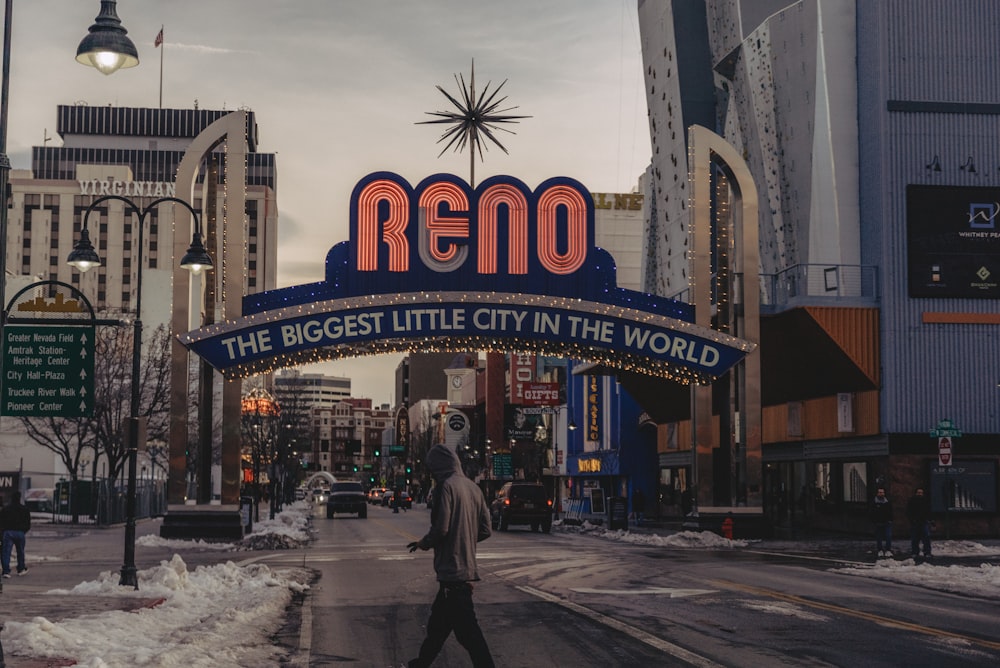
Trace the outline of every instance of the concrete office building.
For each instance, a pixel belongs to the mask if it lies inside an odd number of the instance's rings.
[[[141,209],[160,196],[188,196],[175,190],[174,176],[188,146],[201,131],[229,112],[197,109],[162,109],[60,105],[56,111],[56,130],[62,145],[47,143],[32,148],[31,168],[11,170],[7,237],[4,244],[8,274],[7,297],[34,280],[59,280],[80,290],[99,314],[111,317],[132,312],[136,301],[136,270],[142,263],[142,318],[147,331],[170,322],[173,233],[172,206],[166,205],[152,209],[147,219],[142,248],[138,248],[137,218],[123,202],[109,199],[93,211],[88,222],[89,234],[103,265],[82,275],[65,262],[78,239],[87,207],[103,195],[121,195],[134,201]],[[277,178],[274,154],[257,152],[257,128],[254,114],[250,111],[246,130],[248,144],[245,222],[247,266],[242,269],[244,290],[249,293],[272,289],[276,286]],[[47,486],[65,472],[53,453],[32,445],[20,432],[19,420],[3,417],[4,448],[0,449],[0,470],[16,469],[22,460],[33,485]],[[205,186],[207,169],[197,179],[192,207],[201,213],[206,233],[211,225],[220,230],[227,214],[220,194],[214,209],[205,211],[204,201],[212,194]],[[176,220],[177,228],[188,236],[191,220]],[[219,151],[219,183],[221,187],[225,154]],[[94,472],[103,470],[94,462]]]
[[[57,131],[63,146],[33,146],[31,170],[12,170],[6,265],[10,273],[66,282],[81,290],[96,309],[129,311],[135,303],[136,267],[143,262],[143,305],[153,323],[168,322],[173,220],[168,205],[150,212],[142,250],[137,247],[136,219],[124,202],[105,201],[88,221],[92,241],[104,264],[83,276],[65,263],[81,230],[83,213],[92,202],[105,194],[129,197],[141,207],[161,196],[176,196],[174,176],[187,147],[200,132],[228,111],[160,109],[60,105],[57,110]],[[248,294],[275,288],[276,282],[276,235],[277,231],[276,170],[273,154],[256,152],[257,123],[252,112],[248,114],[247,136],[249,140],[246,217],[247,263],[243,280]],[[205,174],[200,175],[192,206],[203,214],[204,225],[222,224],[226,214],[221,196],[214,211],[203,211]],[[191,221],[176,221],[180,229],[188,230]]]
[[[1000,230],[996,223],[1000,197],[1000,52],[994,46],[1000,6],[991,0],[890,0],[871,2],[760,0],[640,1],[638,7],[653,155],[644,190],[649,229],[643,285],[660,295],[688,297],[689,201],[687,127],[699,123],[725,138],[748,163],[759,198],[758,226],[761,282],[762,491],[765,516],[775,528],[806,524],[823,528],[867,530],[866,502],[883,485],[901,508],[916,486],[928,488],[935,511],[954,534],[997,534],[997,468],[1000,449],[1000,301]],[[683,398],[672,401],[646,399],[645,406],[661,425],[659,453],[661,491],[670,505],[690,472],[690,410]],[[739,466],[742,420],[716,405],[716,455]],[[949,465],[938,461],[939,439],[930,434],[947,417],[960,432]],[[737,504],[746,490],[717,472],[714,479],[698,481],[713,486],[716,505]]]
[[[332,376],[320,373],[306,373],[293,369],[287,369],[278,372],[274,377],[274,393],[280,404],[284,401],[306,406],[330,407],[342,401],[351,397],[351,378]]]

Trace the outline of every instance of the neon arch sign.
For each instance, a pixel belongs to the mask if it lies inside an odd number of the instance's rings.
[[[227,377],[242,377],[293,365],[389,352],[482,350],[536,353],[590,361],[688,383],[709,383],[741,360],[755,344],[694,324],[694,310],[689,304],[617,287],[615,262],[608,252],[594,245],[594,203],[587,188],[567,176],[548,179],[533,190],[515,177],[499,176],[485,180],[474,189],[457,176],[437,173],[413,187],[397,173],[377,172],[364,177],[353,190],[350,202],[350,241],[335,244],[327,254],[324,281],[244,296],[242,318],[198,329],[177,338]]]

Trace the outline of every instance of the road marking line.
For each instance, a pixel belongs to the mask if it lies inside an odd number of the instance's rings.
[[[678,598],[699,595],[717,593],[718,590],[672,588],[654,587],[656,588],[636,589],[622,589],[618,590],[608,589],[586,588],[570,588],[570,591],[580,593],[610,595],[666,595],[670,598]]]
[[[798,554],[794,553],[778,552],[759,550],[742,549],[740,552],[764,555],[769,556],[775,556],[805,560],[809,560],[834,563],[839,564],[847,564],[861,566],[870,566],[872,562],[861,562],[843,559]]]
[[[301,608],[300,631],[298,650],[295,655],[290,661],[290,665],[307,667],[310,665],[311,653],[312,629],[312,613],[311,608],[312,596],[307,592]]]
[[[925,635],[959,640],[991,649],[1000,650],[1000,643],[962,634],[929,627],[886,617],[877,614],[852,609],[833,604],[806,599],[792,594],[722,580],[712,581],[713,585],[726,589],[730,589],[772,598],[804,606],[846,615],[884,625]]]
[[[370,521],[384,528],[389,529],[406,539],[411,541],[420,539],[420,536],[417,536],[407,531],[400,529],[394,525],[382,520],[371,518]]]
[[[563,599],[543,591],[531,587],[518,585],[517,589],[534,596],[568,609],[596,622],[623,633],[635,639],[694,666],[706,668],[722,668],[720,664],[715,663],[708,659],[667,641],[586,607]]]

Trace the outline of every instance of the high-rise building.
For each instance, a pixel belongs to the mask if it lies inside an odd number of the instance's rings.
[[[79,236],[86,208],[103,195],[121,195],[134,201],[140,208],[163,196],[188,197],[176,191],[174,176],[188,146],[203,129],[229,112],[194,109],[161,109],[59,105],[56,129],[63,146],[33,146],[31,170],[12,170],[6,265],[9,272],[68,283],[82,291],[96,309],[130,310],[136,299],[136,268],[143,264],[143,308],[155,323],[168,321],[173,224],[171,206],[156,207],[149,213],[143,248],[138,248],[137,219],[123,202],[111,200],[101,204],[88,219],[88,229],[103,266],[82,275],[65,262]],[[276,237],[277,219],[275,155],[256,152],[257,130],[253,112],[247,114],[248,155],[246,217],[247,266],[243,280],[247,294],[275,288],[276,282]],[[205,211],[202,218],[206,233],[211,225],[221,224],[227,214],[220,196],[215,211]],[[202,213],[207,169],[197,179],[192,207]],[[221,184],[225,154],[220,150],[218,177]],[[180,230],[190,229],[190,220],[176,221]]]
[[[198,109],[160,109],[75,105],[59,105],[56,126],[61,145],[47,142],[32,148],[30,169],[12,170],[10,178],[7,239],[3,240],[7,271],[6,298],[33,280],[57,280],[79,289],[98,313],[132,313],[137,299],[137,268],[142,265],[142,319],[148,329],[171,322],[171,278],[180,258],[172,258],[174,226],[189,238],[191,219],[173,221],[173,207],[167,204],[150,209],[143,232],[143,248],[139,248],[138,218],[124,202],[109,199],[94,209],[87,222],[91,240],[103,264],[83,275],[65,263],[80,234],[86,209],[96,200],[109,194],[130,198],[141,210],[160,197],[191,198],[176,189],[175,175],[186,150],[198,134],[229,112]],[[257,128],[254,113],[247,113],[246,139],[248,143],[245,224],[247,267],[226,269],[243,272],[244,292],[255,293],[276,287],[277,177],[274,154],[257,152]],[[13,418],[4,417],[2,426],[6,448],[0,450],[0,470],[17,469],[21,461],[37,486],[48,486],[66,472],[57,456],[25,439]],[[206,237],[214,225],[219,232],[225,221],[236,217],[225,209],[221,193],[226,153],[220,150],[201,168],[190,204],[200,214]],[[209,173],[215,178],[217,161],[219,197],[205,184]],[[207,210],[204,201],[218,202]]]
[[[858,2],[764,0],[640,1],[638,7],[653,154],[644,192],[650,228],[643,285],[661,295],[685,297],[689,279],[688,127],[699,123],[724,138],[746,162],[758,193],[759,219],[738,221],[737,230],[755,226],[760,255],[762,448],[763,488],[750,491],[763,497],[765,514],[776,527],[807,519],[819,526],[865,528],[864,504],[881,484],[896,498],[907,498],[918,485],[929,489],[935,511],[957,513],[965,533],[985,531],[997,514],[998,419],[1000,256],[998,201],[1000,53],[994,46],[1000,6],[991,0],[894,0]],[[647,392],[646,403],[670,429],[661,431],[660,481],[675,480],[689,464],[688,406],[682,399],[673,406]],[[741,450],[740,415],[714,423],[716,454],[724,459]],[[935,431],[946,418],[961,434],[951,466],[939,460]],[[739,487],[701,476],[698,482],[716,486],[716,506],[740,501]],[[715,171],[716,199],[726,202],[727,173]],[[712,262],[725,260],[726,247],[717,244]],[[731,220],[731,212],[715,208],[716,222]]]
[[[630,193],[592,193],[595,210],[595,245],[609,252],[614,259],[617,272],[617,285],[621,288],[638,291],[642,289],[642,263],[645,227],[643,211],[643,194],[636,192]]]
[[[444,371],[456,360],[456,353],[412,352],[399,361],[396,371],[396,406],[412,406],[424,399],[445,400],[448,395],[448,378]]]
[[[309,406],[324,406],[328,407],[351,397],[351,379],[318,373],[304,373],[294,369],[281,371],[274,375],[274,392],[279,404],[283,402],[288,403],[294,400],[298,404]]]

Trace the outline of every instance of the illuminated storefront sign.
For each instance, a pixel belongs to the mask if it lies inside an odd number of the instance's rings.
[[[586,429],[586,442],[592,444],[598,444],[601,440],[601,378],[593,374],[588,374],[586,378],[586,418],[587,422]]]

